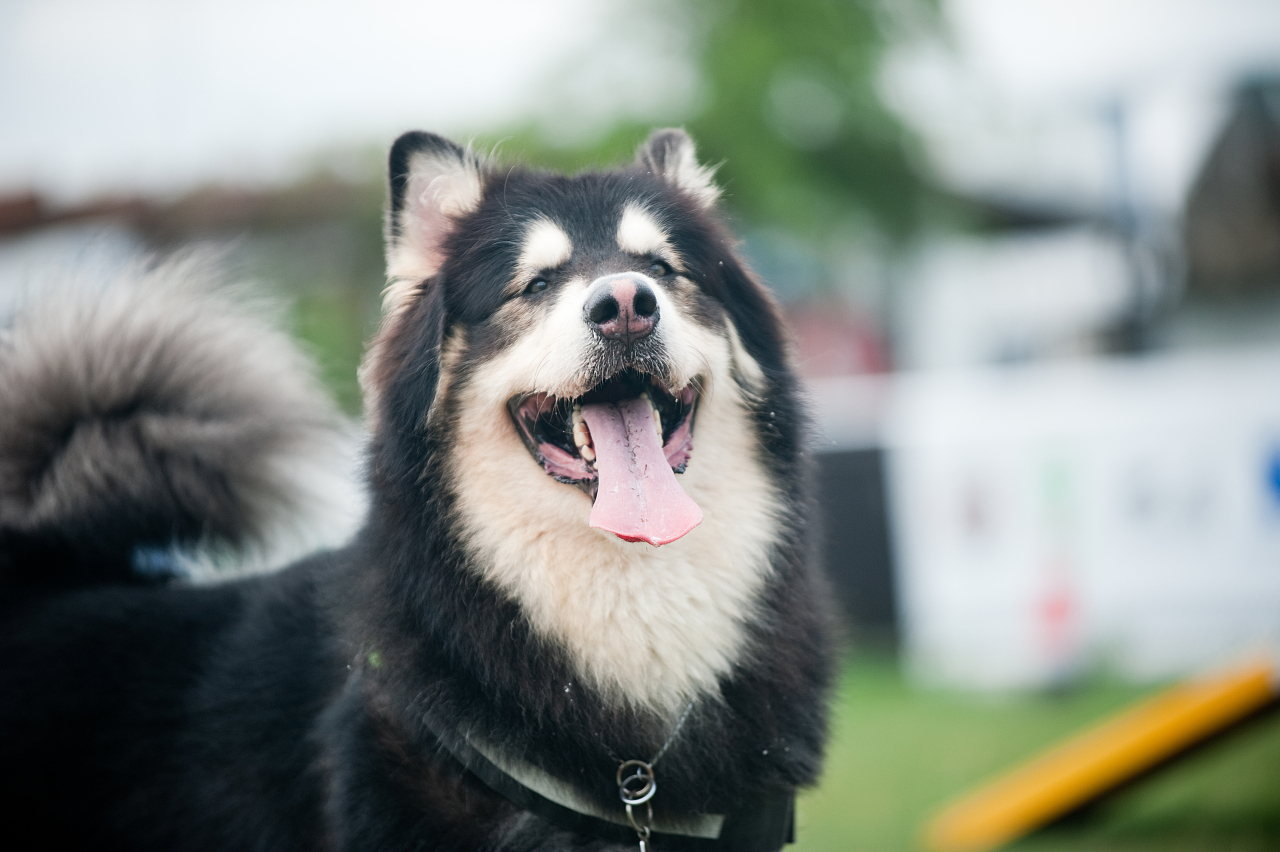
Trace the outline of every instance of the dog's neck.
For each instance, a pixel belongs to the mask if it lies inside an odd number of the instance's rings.
[[[678,541],[657,548],[642,542],[626,542],[587,525],[592,501],[578,489],[558,482],[538,468],[506,419],[470,424],[454,436],[444,474],[456,500],[452,525],[469,554],[468,565],[516,604],[536,634],[563,649],[577,671],[577,677],[613,701],[632,703],[670,719],[691,698],[716,696],[719,682],[738,664],[749,643],[749,625],[759,619],[759,592],[772,573],[773,543],[778,539],[777,495],[767,481],[748,413],[735,385],[728,383],[705,394],[697,414],[694,457],[679,482],[704,513],[703,523]]]

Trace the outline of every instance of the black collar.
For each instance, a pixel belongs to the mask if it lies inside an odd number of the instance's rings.
[[[490,789],[522,808],[563,829],[625,844],[636,844],[637,834],[627,821],[621,804],[612,812],[583,797],[575,789],[525,761],[507,757],[475,735],[466,734],[428,717],[425,722],[442,747]],[[728,814],[693,814],[679,821],[655,821],[649,845],[656,851],[679,850],[686,852],[712,852],[731,849],[735,852],[777,852],[784,844],[794,842],[794,790],[785,790],[748,803]]]

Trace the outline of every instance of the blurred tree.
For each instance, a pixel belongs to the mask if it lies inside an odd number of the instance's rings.
[[[925,0],[900,0],[892,6],[872,0],[686,0],[704,10],[706,33],[700,63],[709,89],[705,108],[686,123],[707,158],[725,160],[719,178],[728,188],[732,206],[756,223],[778,223],[819,237],[833,222],[855,211],[867,215],[881,230],[900,239],[919,225],[926,188],[913,153],[915,142],[899,120],[883,106],[876,90],[878,72],[896,20],[932,21],[932,6]]]
[[[695,58],[703,78],[703,91],[692,113],[657,116],[656,121],[683,124],[693,134],[704,162],[722,163],[718,176],[731,209],[755,226],[781,226],[819,249],[835,234],[847,235],[851,221],[901,241],[918,227],[931,194],[914,137],[882,102],[877,91],[877,79],[884,54],[900,30],[937,24],[935,0],[663,0],[624,13],[617,26],[627,26],[627,16],[643,15],[662,21],[667,28],[693,29]],[[571,169],[616,162],[626,157],[650,127],[647,122],[623,121],[585,142],[553,144],[535,126],[489,138],[503,149],[553,167]]]

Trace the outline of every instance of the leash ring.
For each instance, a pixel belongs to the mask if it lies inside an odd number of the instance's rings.
[[[652,804],[647,805],[647,813],[644,817],[644,824],[638,823],[632,805],[627,805],[626,808],[627,817],[642,842],[648,841],[651,833],[651,825],[653,818]]]
[[[656,782],[651,764],[640,760],[628,760],[620,765],[617,772],[617,781],[621,800],[628,805],[636,805],[643,804],[652,799],[656,792]],[[632,774],[625,774],[630,770]]]

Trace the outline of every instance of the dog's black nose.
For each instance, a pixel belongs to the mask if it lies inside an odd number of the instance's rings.
[[[651,334],[659,321],[659,311],[655,293],[645,279],[630,273],[620,273],[602,277],[593,282],[588,292],[584,309],[585,320],[601,337],[629,345]]]

